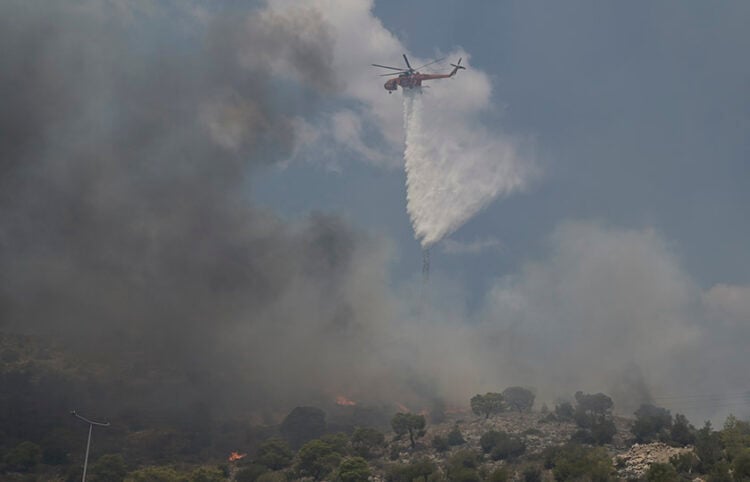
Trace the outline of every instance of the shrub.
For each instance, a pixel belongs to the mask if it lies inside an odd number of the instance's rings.
[[[351,437],[351,442],[354,453],[365,458],[370,458],[383,447],[385,440],[384,434],[376,429],[370,428],[356,428]]]
[[[159,466],[152,466],[143,468],[130,473],[125,480],[127,482],[183,482],[187,479],[171,467]]]
[[[493,430],[482,435],[480,442],[482,449],[485,453],[490,453],[492,460],[502,460],[514,458],[524,453],[526,448],[525,444],[519,437],[511,435],[505,432]]]
[[[389,467],[386,471],[386,482],[410,482],[421,477],[423,480],[427,480],[437,469],[435,465],[427,460],[418,460],[410,464],[396,464]]]
[[[321,440],[312,440],[304,445],[300,450],[298,454],[298,459],[297,468],[302,476],[311,476],[316,480],[320,480],[331,472],[338,466],[342,456],[334,450],[329,444]]]
[[[458,425],[455,425],[452,430],[448,433],[447,437],[447,441],[450,446],[462,445],[466,443],[465,439],[463,437]]]
[[[489,476],[487,480],[489,482],[506,482],[509,478],[508,470],[504,467],[500,467],[492,472]]]
[[[541,482],[542,478],[542,470],[540,466],[535,464],[529,464],[524,466],[522,470],[522,478],[524,482]]]
[[[251,464],[244,467],[237,473],[235,478],[236,482],[256,482],[260,476],[268,472],[269,472],[267,466],[259,464]]]
[[[679,478],[677,471],[671,464],[665,463],[653,463],[649,468],[646,474],[646,480],[649,482],[677,482]]]
[[[24,441],[12,448],[9,452],[5,454],[4,462],[10,471],[25,472],[29,472],[34,470],[41,460],[42,454],[41,448],[35,443],[28,441]]]
[[[432,447],[438,452],[444,452],[449,450],[450,446],[446,438],[438,435],[432,438]]]
[[[190,482],[219,482],[227,480],[227,478],[222,470],[216,467],[207,467],[199,467],[193,470],[190,475]]]
[[[595,448],[588,448],[578,445],[571,444],[561,449],[557,454],[553,462],[554,466],[553,471],[556,480],[560,481],[579,480],[589,480],[592,482],[605,482],[611,480],[614,470],[610,457],[604,449],[599,447]]]
[[[90,472],[92,480],[96,482],[122,482],[127,474],[127,468],[122,456],[118,454],[102,455],[91,467]]]
[[[446,464],[447,479],[451,481],[474,482],[479,482],[481,479],[477,470],[480,462],[478,454],[470,450],[461,450],[450,457]]]
[[[670,431],[670,438],[673,444],[685,447],[684,446],[695,444],[695,429],[688,421],[684,414],[676,414]]]

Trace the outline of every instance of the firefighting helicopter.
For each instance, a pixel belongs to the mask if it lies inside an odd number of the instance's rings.
[[[466,69],[461,64],[461,57],[456,64],[449,64],[454,67],[450,73],[446,74],[421,74],[418,70],[441,61],[445,59],[438,59],[421,66],[416,69],[412,68],[406,55],[402,54],[407,67],[406,69],[376,64],[370,64],[373,66],[398,71],[385,74],[380,74],[380,76],[390,76],[397,75],[398,77],[389,80],[383,85],[390,95],[400,85],[403,89],[421,87],[422,81],[427,80],[440,79],[453,77],[459,69]]]

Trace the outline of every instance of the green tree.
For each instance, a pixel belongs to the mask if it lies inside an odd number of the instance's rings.
[[[556,480],[561,481],[586,480],[593,482],[606,482],[613,479],[614,469],[612,462],[607,452],[603,448],[599,447],[589,449],[579,445],[571,444],[560,449],[555,456],[553,463],[554,467],[553,472]]]
[[[256,480],[256,482],[288,482],[288,476],[283,472],[277,471],[272,472],[267,472],[259,476]]]
[[[575,412],[573,405],[570,402],[564,401],[555,406],[554,412],[556,417],[558,421],[566,421],[573,420]]]
[[[311,476],[316,480],[320,480],[332,472],[339,464],[341,460],[341,455],[334,450],[329,444],[321,440],[316,439],[308,442],[300,449],[297,455],[297,469],[302,476]]]
[[[363,457],[349,457],[342,461],[338,469],[335,480],[343,482],[366,482],[371,475],[371,471],[367,462]]]
[[[32,472],[40,462],[42,455],[42,451],[38,444],[28,441],[24,441],[12,448],[4,457],[4,462],[10,471],[25,472]]]
[[[283,436],[293,448],[297,448],[309,441],[320,437],[325,433],[326,427],[325,412],[315,407],[295,407],[287,416],[282,423],[280,429]]]
[[[676,482],[679,480],[679,476],[674,466],[668,463],[652,463],[646,474],[646,480],[649,482]]]
[[[605,416],[610,415],[613,407],[613,402],[610,397],[602,393],[590,394],[586,394],[581,391],[575,392],[576,408],[576,415],[581,414],[588,416]]]
[[[729,415],[725,421],[723,429],[720,433],[720,438],[726,452],[729,461],[732,461],[736,455],[743,451],[745,448],[750,447],[750,422],[741,421],[733,415]]]
[[[321,437],[320,440],[326,443],[331,447],[333,451],[343,456],[348,455],[349,437],[344,433],[337,433],[335,434],[327,434]]]
[[[462,445],[466,443],[465,439],[463,437],[458,425],[456,424],[451,431],[447,434],[447,441],[450,446]]]
[[[170,467],[160,466],[149,466],[132,472],[125,478],[125,482],[186,482],[186,477]]]
[[[722,449],[720,435],[712,429],[711,423],[707,421],[704,426],[696,434],[694,451],[701,462],[700,470],[704,473],[710,472],[713,466],[718,463],[722,456]]]
[[[692,480],[692,474],[697,471],[700,465],[700,462],[693,452],[684,452],[670,457],[669,461],[675,468],[679,474],[683,474]]]
[[[195,469],[190,473],[190,482],[221,482],[227,480],[227,478],[222,470],[217,467],[209,467],[203,466]]]
[[[731,465],[734,479],[738,481],[746,481],[750,480],[750,448],[745,448],[735,454]]]
[[[244,467],[238,471],[235,477],[235,482],[256,482],[260,476],[270,471],[265,465],[257,464],[251,464]]]
[[[478,394],[471,398],[470,403],[472,412],[478,415],[484,415],[486,420],[491,415],[503,412],[505,409],[505,403],[502,394],[498,393],[489,392],[483,395]]]
[[[502,431],[491,430],[480,437],[480,446],[485,453],[489,453],[492,460],[499,460],[512,459],[517,457],[524,453],[526,449],[524,442],[518,437]]]
[[[401,436],[407,433],[409,434],[411,446],[415,448],[415,436],[420,438],[426,425],[425,416],[408,413],[396,413],[390,422],[393,430],[397,435]]]
[[[386,474],[385,478],[386,482],[412,482],[416,480],[421,480],[426,481],[436,472],[437,468],[434,464],[424,459],[420,459],[408,464],[396,464],[392,465],[386,469]]]
[[[356,428],[352,434],[351,439],[351,443],[354,453],[367,459],[373,457],[375,453],[381,450],[384,445],[385,438],[383,433],[373,428]]]
[[[631,428],[631,431],[635,437],[637,442],[642,443],[651,442],[657,440],[664,440],[670,437],[668,434],[672,427],[672,417],[669,410],[649,404],[642,404],[634,413],[636,418]]]
[[[519,412],[530,411],[534,403],[535,396],[532,390],[517,386],[507,388],[502,392],[502,396],[505,403],[512,409],[519,411]]]
[[[108,454],[100,457],[90,468],[91,480],[98,482],[122,482],[127,474],[127,468],[123,457],[119,454]]]
[[[446,470],[448,481],[465,482],[480,482],[481,480],[478,470],[480,463],[479,455],[475,452],[470,450],[460,450],[450,457],[446,464]]]
[[[675,414],[674,420],[670,432],[670,438],[673,443],[680,446],[685,446],[695,444],[695,428],[688,421],[685,415],[677,413],[679,414]]]
[[[438,452],[445,452],[449,450],[450,446],[446,438],[439,435],[433,437],[431,445]]]
[[[257,451],[255,462],[264,466],[272,470],[279,470],[288,467],[291,463],[293,458],[293,454],[289,446],[284,440],[276,438],[272,438],[261,443]]]

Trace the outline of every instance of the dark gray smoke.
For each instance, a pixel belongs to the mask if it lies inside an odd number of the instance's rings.
[[[94,2],[34,2],[10,0],[0,6],[0,95],[4,100],[0,120],[0,329],[52,335],[70,345],[128,367],[160,367],[216,400],[223,391],[254,406],[284,400],[294,404],[354,382],[334,369],[343,359],[365,348],[357,344],[366,330],[363,318],[376,316],[378,291],[371,284],[382,279],[379,270],[365,269],[377,253],[361,235],[336,218],[318,215],[291,225],[250,204],[247,181],[259,168],[285,158],[295,144],[294,120],[337,84],[331,66],[331,37],[320,17],[303,9],[285,17],[249,12],[231,15],[154,11],[145,3],[122,2],[110,10]],[[282,70],[291,81],[278,84],[274,72]]]

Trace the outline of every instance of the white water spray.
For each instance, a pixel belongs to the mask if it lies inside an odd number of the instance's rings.
[[[416,236],[425,250],[457,229],[495,198],[522,187],[527,176],[526,168],[517,156],[514,144],[504,136],[489,132],[477,122],[472,122],[464,113],[447,110],[437,97],[430,104],[423,102],[421,88],[404,89],[405,164],[407,191],[407,209]]]

